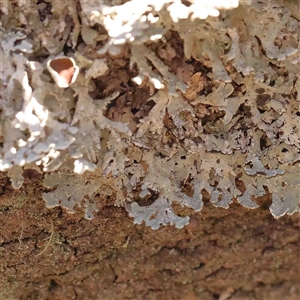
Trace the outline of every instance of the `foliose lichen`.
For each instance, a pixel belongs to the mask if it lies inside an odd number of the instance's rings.
[[[144,222],[156,230],[160,225],[173,224],[179,229],[189,223],[189,217],[177,215],[172,207],[174,203],[200,211],[203,206],[203,192],[208,193],[214,206],[228,208],[234,199],[247,208],[256,208],[255,198],[268,193],[272,195],[271,213],[275,218],[300,212],[299,192],[300,188],[300,111],[299,40],[300,16],[295,3],[282,1],[194,0],[134,0],[128,1],[80,0],[80,7],[73,1],[44,1],[1,1],[0,8],[0,100],[0,172],[7,172],[14,188],[19,189],[23,185],[23,168],[35,168],[44,173],[44,187],[50,190],[42,195],[48,208],[60,206],[73,213],[76,205],[85,207],[87,220],[93,218],[93,212],[98,211],[96,196],[115,198],[115,205],[124,206],[137,225]],[[47,70],[47,61],[68,56],[78,71],[75,79],[60,87]]]

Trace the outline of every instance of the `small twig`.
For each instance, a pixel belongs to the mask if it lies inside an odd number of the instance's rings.
[[[128,236],[126,241],[125,244],[122,245],[123,248],[127,248],[131,238],[131,236]]]
[[[45,239],[43,240],[47,240],[48,238],[48,242],[42,251],[38,254],[35,256],[37,257],[44,253],[46,251],[50,244],[52,240],[54,233],[54,225],[52,220],[50,220],[51,222],[51,235]]]
[[[22,245],[22,241],[24,230],[24,226],[22,223],[21,231],[20,235],[18,239],[19,243],[19,248],[20,250]]]

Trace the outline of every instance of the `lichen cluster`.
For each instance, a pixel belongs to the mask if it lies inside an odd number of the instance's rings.
[[[0,71],[1,75],[0,84],[0,171],[7,172],[15,189],[22,187],[24,169],[34,169],[44,174],[44,186],[50,190],[42,195],[48,207],[61,206],[73,213],[76,205],[85,207],[85,218],[92,219],[101,198],[113,197],[116,205],[124,206],[136,223],[145,222],[154,229],[169,223],[181,228],[189,223],[189,217],[174,213],[174,203],[200,212],[203,205],[203,194],[208,193],[214,206],[228,208],[234,199],[248,208],[256,208],[255,198],[268,193],[272,195],[271,212],[275,218],[300,211],[299,192],[300,131],[299,12],[294,1],[275,1],[201,0],[93,1],[89,0],[71,1],[51,0],[39,1],[7,0],[0,3]],[[73,58],[80,70],[75,82],[66,88],[58,87],[46,67],[49,60],[62,56]]]

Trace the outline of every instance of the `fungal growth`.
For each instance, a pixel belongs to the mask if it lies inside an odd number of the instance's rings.
[[[57,57],[59,58],[50,59],[47,63],[47,67],[55,82],[60,88],[65,88],[69,87],[69,85],[75,82],[79,72],[79,68],[76,64],[73,58],[63,57]]]

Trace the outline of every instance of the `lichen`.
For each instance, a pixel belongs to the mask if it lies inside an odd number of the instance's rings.
[[[60,206],[73,213],[76,206],[85,207],[85,218],[91,219],[101,206],[97,201],[106,197],[113,198],[115,205],[124,206],[137,225],[143,222],[155,229],[170,223],[180,229],[189,222],[189,216],[177,215],[173,209],[174,203],[200,212],[203,206],[203,193],[209,194],[211,203],[217,207],[229,208],[234,199],[247,208],[257,208],[255,198],[270,193],[272,197],[271,212],[275,218],[299,212],[300,111],[299,42],[299,13],[295,5],[274,1],[226,1],[134,0],[128,1],[80,0],[81,7],[56,1],[26,4],[22,1],[6,1],[1,4],[0,43],[1,68],[0,149],[0,172],[7,171],[14,188],[21,188],[23,181],[23,169],[32,166],[44,174],[45,192],[42,196],[48,207]],[[67,85],[59,86],[47,69],[47,62],[62,57],[69,58],[79,72]]]

